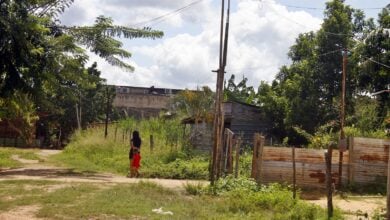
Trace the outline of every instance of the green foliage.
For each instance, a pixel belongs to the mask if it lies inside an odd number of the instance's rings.
[[[183,179],[207,179],[208,175],[208,156],[197,152],[192,152],[185,148],[180,147],[187,143],[183,140],[182,127],[179,120],[165,120],[153,118],[146,120],[138,121],[129,117],[128,119],[121,121],[116,125],[109,126],[109,135],[107,139],[104,139],[104,133],[101,128],[89,129],[73,135],[71,141],[65,149],[62,154],[55,156],[55,160],[59,161],[80,170],[99,171],[108,171],[118,173],[124,175],[128,172],[129,166],[128,156],[130,131],[139,130],[142,139],[141,154],[142,159],[140,171],[143,177],[153,177]],[[149,140],[151,134],[153,134],[154,140],[154,148],[152,153],[149,148]],[[114,132],[117,125],[117,136],[114,138]],[[158,129],[155,128],[158,121]]]
[[[19,134],[29,147],[32,143],[33,139],[35,135],[35,123],[39,118],[36,112],[36,109],[30,95],[22,93],[19,91],[15,91],[13,94],[5,99],[1,99],[0,105],[0,119],[6,120],[7,123],[10,128]]]
[[[225,100],[230,101],[236,101],[245,103],[252,104],[254,103],[255,93],[254,88],[251,86],[246,86],[248,79],[244,77],[243,78],[237,85],[235,82],[235,76],[233,73],[227,83],[225,82],[224,94]]]
[[[29,149],[20,149],[4,147],[0,147],[0,169],[3,168],[13,168],[20,167],[21,163],[13,159],[12,158],[13,155],[18,155],[20,158],[32,160],[39,160],[39,157],[35,154],[35,150]]]
[[[197,123],[203,120],[208,122],[212,122],[212,110],[214,101],[213,97],[213,93],[210,88],[206,86],[199,89],[199,88],[195,91],[185,90],[181,92],[174,98],[173,103],[174,108],[186,117],[190,117],[194,118],[196,124]]]
[[[217,197],[205,195],[193,196],[164,188],[156,184],[148,182],[142,182],[135,184],[111,184],[103,185],[99,183],[74,183],[69,186],[58,182],[48,181],[14,180],[0,182],[0,198],[12,198],[0,203],[0,212],[16,209],[23,206],[30,206],[35,205],[39,207],[34,217],[50,219],[63,219],[64,217],[74,219],[92,218],[113,219],[129,219],[136,218],[159,219],[325,219],[323,210],[315,206],[298,201],[291,205],[291,198],[283,197],[284,191],[275,187],[270,187],[269,191],[262,194],[249,194],[249,198],[242,194],[231,194]],[[166,216],[151,212],[152,209],[157,209],[161,207],[165,211],[170,211],[174,214]],[[337,213],[335,219],[341,219]],[[262,199],[261,195],[270,196]],[[271,193],[275,195],[272,198]]]
[[[342,72],[342,48],[348,48],[348,54],[346,88],[346,105],[347,125],[358,127],[365,136],[371,136],[383,127],[378,126],[385,122],[388,112],[389,93],[384,92],[376,96],[378,103],[374,107],[373,98],[366,98],[366,102],[358,95],[367,92],[371,93],[375,91],[385,90],[388,82],[389,69],[373,61],[378,61],[384,64],[388,63],[387,49],[390,41],[388,28],[389,6],[385,7],[379,15],[379,27],[375,26],[373,19],[365,19],[364,11],[352,9],[341,0],[333,0],[326,3],[325,16],[324,20],[319,31],[300,34],[288,54],[292,61],[291,65],[282,67],[271,85],[261,83],[256,97],[257,103],[264,111],[273,124],[271,134],[280,139],[288,137],[288,144],[305,145],[310,139],[294,128],[298,127],[312,136],[321,126],[334,121],[339,121],[341,81],[340,73]]]
[[[15,90],[23,94],[29,94],[31,101],[40,112],[51,116],[46,117],[39,123],[42,127],[37,129],[40,136],[51,137],[60,133],[66,139],[76,126],[76,107],[80,112],[84,129],[89,123],[101,120],[103,111],[106,107],[105,103],[109,94],[104,95],[104,80],[100,78],[100,73],[96,68],[96,64],[86,70],[85,65],[89,59],[82,46],[97,54],[111,64],[132,71],[133,67],[121,59],[128,58],[132,55],[122,48],[122,43],[116,38],[146,38],[155,39],[163,36],[162,31],[155,31],[148,28],[138,29],[114,25],[112,19],[101,16],[96,19],[96,23],[89,27],[68,27],[60,25],[57,16],[72,4],[74,0],[61,0],[57,1],[47,0],[25,0],[15,1],[5,0],[0,3],[0,28],[1,32],[0,39],[0,87],[0,98],[6,99],[12,96]]]
[[[196,184],[191,183],[188,183],[184,184],[184,187],[186,191],[189,195],[200,195],[204,192],[205,188],[205,186],[203,184],[199,183],[194,183]]]

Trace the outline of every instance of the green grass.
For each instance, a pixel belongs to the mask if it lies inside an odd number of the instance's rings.
[[[105,185],[94,183],[62,183],[51,181],[13,181],[0,181],[0,211],[4,212],[22,206],[35,205],[39,207],[35,217],[53,219],[151,219],[325,219],[325,211],[319,207],[291,199],[291,193],[282,188],[273,188],[267,191],[242,194],[235,190],[219,196],[204,194],[193,196],[178,191],[170,190],[149,182],[141,182],[137,184],[125,184]],[[173,215],[164,216],[152,212],[152,209],[161,208],[165,211],[172,211]],[[342,219],[338,214],[335,219]]]
[[[114,137],[114,126],[109,127],[109,137],[105,139],[101,128],[90,129],[74,135],[71,140],[62,153],[52,157],[51,161],[63,165],[83,171],[99,171],[110,172],[125,175],[129,170],[129,162],[128,155],[129,147],[128,138],[124,140],[122,135],[124,130],[117,128],[117,138]],[[141,137],[143,141],[141,148],[141,165],[140,172],[143,177],[185,179],[208,179],[209,156],[204,153],[194,152],[187,150],[183,150],[182,140],[179,142],[177,147],[167,144],[167,138],[160,134],[156,133],[154,141],[155,145],[152,153],[149,147],[149,137],[150,133],[148,129],[140,130]]]
[[[33,149],[25,149],[6,147],[0,147],[0,168],[14,168],[19,167],[23,164],[11,158],[13,154],[14,155],[18,155],[20,158],[32,160],[39,160],[39,157],[35,154],[37,150]]]

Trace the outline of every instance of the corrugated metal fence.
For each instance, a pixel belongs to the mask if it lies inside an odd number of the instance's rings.
[[[378,181],[386,181],[388,154],[390,144],[390,140],[366,138],[349,138],[349,150],[344,152],[343,161],[343,166],[342,179],[343,183],[350,183],[363,184],[378,183]],[[305,187],[325,187],[325,163],[324,150],[295,148],[296,177],[296,182],[298,186]],[[263,148],[261,174],[261,182],[265,183],[276,182],[283,182],[292,183],[293,179],[293,165],[292,148],[280,147],[266,147]],[[338,181],[339,152],[335,149],[332,153],[332,177],[337,184]]]

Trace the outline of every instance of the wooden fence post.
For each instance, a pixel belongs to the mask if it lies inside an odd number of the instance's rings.
[[[326,181],[327,199],[328,218],[329,219],[331,219],[333,215],[333,211],[332,194],[332,173],[331,169],[332,163],[332,147],[333,146],[329,145],[328,150],[325,154],[326,168]]]
[[[352,136],[348,138],[349,159],[348,174],[348,184],[350,184],[354,182],[354,171],[355,173],[354,166],[354,139]]]
[[[233,172],[233,135],[234,135],[232,131],[228,130],[228,136],[227,144],[228,142],[227,149],[227,173],[232,174]]]
[[[252,168],[252,172],[251,177],[255,179],[257,183],[260,183],[261,181],[261,174],[262,160],[264,141],[264,137],[259,134],[260,133],[255,133],[254,138],[254,147],[253,151]]]
[[[239,163],[240,151],[241,141],[241,137],[238,137],[236,143],[235,142],[236,146],[236,147],[235,151],[236,149],[235,164],[235,175],[234,173],[235,178],[238,178],[239,170]]]
[[[387,204],[386,215],[386,219],[390,219],[390,147],[388,147],[388,160],[387,177]]]
[[[293,199],[297,198],[296,197],[296,170],[295,155],[295,146],[293,146],[292,149],[292,155],[293,171]]]
[[[150,134],[150,152],[153,152],[154,146],[154,141],[153,136],[154,135]]]
[[[117,137],[117,133],[118,127],[116,124],[115,128],[114,137],[114,142],[116,142]]]

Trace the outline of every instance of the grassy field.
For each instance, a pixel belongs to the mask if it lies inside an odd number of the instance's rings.
[[[18,155],[20,158],[32,160],[39,160],[39,158],[35,153],[38,151],[34,149],[19,149],[4,147],[0,147],[0,168],[15,168],[21,166],[20,162],[16,160],[12,159],[12,155]]]
[[[53,219],[179,219],[325,219],[325,210],[298,200],[291,199],[291,194],[288,190],[278,187],[269,187],[257,192],[246,191],[246,195],[237,190],[225,192],[219,195],[211,195],[207,193],[195,196],[189,194],[183,191],[168,190],[158,185],[148,182],[143,182],[136,184],[105,184],[107,185],[88,183],[63,183],[52,181],[13,181],[0,181],[0,213],[8,213],[17,212],[19,207],[37,207],[30,217],[35,217]],[[151,211],[161,207],[165,211],[171,211],[174,215],[160,215]],[[338,214],[334,219],[342,219]]]
[[[129,147],[129,132],[135,129],[139,130],[143,143],[141,149],[142,160],[140,172],[143,177],[183,179],[208,179],[208,170],[210,157],[209,152],[200,152],[190,146],[186,141],[186,137],[183,133],[183,126],[177,121],[163,121],[156,119],[137,121],[130,119],[109,127],[109,134],[107,138],[104,138],[104,131],[103,127],[90,129],[74,135],[69,143],[61,154],[55,156],[53,161],[70,167],[85,171],[103,171],[126,175],[129,165],[128,155]],[[249,176],[252,155],[245,153],[240,158],[240,176]],[[153,134],[154,140],[154,147],[152,151],[150,148],[150,135]]]

